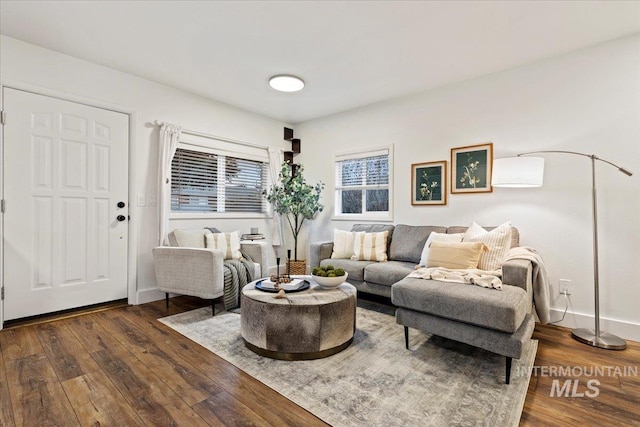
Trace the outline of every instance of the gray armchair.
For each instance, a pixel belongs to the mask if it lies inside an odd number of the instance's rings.
[[[169,293],[194,296],[206,299],[217,299],[223,296],[224,290],[224,275],[223,264],[224,258],[222,250],[213,250],[201,248],[167,247],[157,247],[152,249],[158,290],[165,292],[166,302],[168,308]],[[212,304],[212,312],[215,316],[215,300]]]
[[[205,234],[209,231],[203,228],[196,230],[175,230],[168,234],[168,239],[171,246],[156,247],[152,250],[158,290],[165,292],[166,304],[168,308],[169,293],[194,296],[206,299],[213,299],[212,306],[212,312],[215,316],[215,300],[224,297],[224,255],[221,250],[205,248]],[[266,247],[254,244],[241,244],[242,250],[254,259],[255,275],[258,278],[267,267],[256,262],[266,260]]]

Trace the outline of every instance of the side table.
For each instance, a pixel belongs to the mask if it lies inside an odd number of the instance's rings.
[[[253,261],[260,264],[260,272],[259,276],[264,277],[268,277],[269,267],[268,246],[266,240],[262,239],[258,240],[240,240],[242,250],[244,250],[248,255],[252,257]]]

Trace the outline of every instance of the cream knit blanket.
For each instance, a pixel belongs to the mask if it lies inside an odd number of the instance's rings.
[[[522,259],[530,261],[533,265],[532,274],[532,288],[535,310],[541,324],[547,324],[550,320],[550,283],[548,273],[542,259],[535,249],[528,247],[515,247],[510,249],[505,260],[518,259]]]
[[[487,288],[502,290],[501,274],[500,270],[494,271],[490,271],[475,269],[451,269],[440,267],[432,267],[430,268],[420,268],[409,274],[407,277],[448,282],[463,283],[472,284]]]

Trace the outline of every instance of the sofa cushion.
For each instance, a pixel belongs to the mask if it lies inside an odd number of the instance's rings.
[[[389,261],[384,263],[374,263],[366,266],[364,270],[364,280],[368,282],[390,286],[403,279],[409,274],[414,271],[415,264],[410,262],[394,261]]]
[[[345,270],[348,274],[348,279],[361,282],[364,281],[364,271],[365,267],[371,264],[378,264],[374,261],[355,261],[343,259],[324,259],[320,262],[320,266],[324,266],[331,265],[337,268],[341,268]]]
[[[526,291],[519,287],[504,285],[501,291],[481,287],[473,285],[412,278],[406,278],[392,285],[392,303],[396,306],[488,328],[510,333],[515,332],[519,328],[525,317],[531,310],[531,304]]]
[[[446,227],[428,226],[414,226],[399,224],[395,228],[389,251],[389,259],[391,260],[412,262],[418,265],[425,244],[431,232],[446,233]]]
[[[184,230],[178,229],[169,233],[168,237],[170,245],[173,246],[193,248],[205,248],[205,234],[210,232],[206,229]]]
[[[355,235],[353,253],[351,260],[370,261],[375,261],[382,262],[387,261],[387,241],[388,231],[374,233],[356,232]]]

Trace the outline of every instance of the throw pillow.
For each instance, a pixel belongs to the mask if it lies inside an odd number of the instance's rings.
[[[420,260],[419,267],[425,267],[428,257],[429,252],[429,248],[432,243],[436,241],[443,242],[461,242],[463,237],[464,233],[451,233],[453,234],[432,232],[429,236],[423,248]]]
[[[333,259],[350,259],[354,254],[354,244],[356,232],[334,229],[333,251],[331,257]]]
[[[232,259],[241,259],[242,255],[240,249],[240,242],[239,231],[228,233],[207,233],[205,236],[206,248],[213,249],[218,249],[223,251],[225,260]]]
[[[376,261],[380,262],[387,261],[387,239],[388,231],[374,233],[356,232],[354,240],[353,253],[351,260],[361,260]]]
[[[205,246],[204,231],[196,229],[195,230],[189,229],[175,229],[173,233],[177,246],[181,247],[198,248],[204,248]]]
[[[488,249],[484,243],[477,242],[473,243],[458,242],[440,242],[436,241],[431,244],[426,265],[428,267],[442,267],[452,269],[473,269],[477,268],[481,254]]]
[[[489,250],[481,255],[478,265],[479,269],[492,271],[500,269],[510,248],[511,242],[511,223],[507,222],[490,231],[486,230],[473,221],[470,227],[466,231],[462,240],[464,242],[480,242],[486,244]]]

